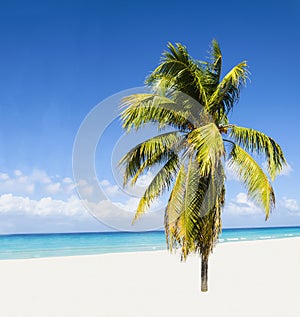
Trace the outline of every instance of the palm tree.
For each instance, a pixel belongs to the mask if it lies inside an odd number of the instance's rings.
[[[139,129],[150,123],[156,125],[160,133],[156,136],[139,144],[129,151],[119,162],[124,168],[124,186],[130,182],[133,186],[140,175],[155,167],[160,168],[147,188],[138,205],[133,222],[137,220],[150,206],[152,202],[164,193],[168,193],[169,199],[165,212],[164,223],[168,250],[181,248],[181,259],[185,260],[190,253],[198,253],[201,257],[201,291],[208,291],[207,281],[208,259],[221,231],[221,214],[225,198],[225,168],[226,164],[234,170],[246,188],[250,198],[263,208],[266,220],[275,205],[275,195],[270,182],[279,173],[286,162],[280,146],[271,138],[261,132],[248,128],[240,127],[230,123],[228,116],[240,97],[240,90],[245,84],[249,74],[245,60],[232,68],[225,76],[221,78],[222,56],[218,41],[212,40],[209,61],[199,61],[192,58],[182,44],[168,44],[168,51],[164,52],[160,65],[147,78],[146,83],[151,89],[150,93],[131,95],[123,99],[121,116],[124,130]],[[267,175],[253,157],[253,154],[267,160]]]

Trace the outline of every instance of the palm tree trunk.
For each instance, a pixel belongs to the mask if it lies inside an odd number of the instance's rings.
[[[203,292],[207,292],[208,290],[208,257],[204,256],[202,256],[201,259],[201,291]]]

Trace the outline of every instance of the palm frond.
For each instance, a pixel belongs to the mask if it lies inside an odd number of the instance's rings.
[[[212,251],[218,239],[222,227],[221,214],[225,201],[225,174],[221,160],[217,166],[217,173],[213,175],[211,174],[207,177],[200,180],[197,196],[197,200],[190,207],[198,210],[197,226],[195,228],[196,233],[194,238],[195,248],[195,252],[198,252],[203,257],[207,258]]]
[[[219,83],[221,75],[222,63],[222,55],[220,47],[218,43],[214,38],[211,44],[211,46],[210,56],[211,56],[210,68],[212,72],[215,76],[215,83]]]
[[[134,217],[133,223],[148,209],[153,201],[161,195],[162,195],[165,190],[169,189],[174,178],[179,168],[179,162],[177,154],[173,154],[166,163],[159,171],[148,186],[142,198],[141,198]]]
[[[197,196],[199,183],[199,175],[198,162],[190,158],[187,166],[182,164],[174,185],[165,213],[165,226],[167,234],[168,245],[171,251],[174,245],[180,245],[181,247],[182,259],[186,259],[188,254],[194,251],[194,241],[195,239],[198,214],[197,209],[192,208],[192,202],[197,200]]]
[[[238,100],[240,96],[240,91],[243,86],[245,86],[249,71],[248,72],[247,66],[247,62],[243,61],[231,69],[224,77],[218,85],[214,92],[210,97],[208,101],[208,108],[211,113],[217,112],[223,114],[228,114]]]
[[[179,132],[175,131],[171,132],[165,133],[144,141],[136,146],[123,156],[118,165],[125,167],[124,174],[124,187],[128,182],[131,177],[133,185],[135,183],[139,175],[148,170],[148,169],[156,164],[165,162],[173,156],[173,154],[181,150],[185,136]]]
[[[258,131],[253,129],[236,126],[232,126],[231,130],[230,135],[238,144],[248,151],[259,154],[263,154],[266,156],[268,165],[268,173],[273,181],[278,173],[279,174],[286,162],[283,152],[281,148],[273,139],[262,133]]]
[[[186,169],[184,164],[181,164],[180,168],[173,186],[165,212],[164,223],[166,236],[166,240],[168,248],[171,252],[174,246],[175,248],[177,244],[177,229],[176,224],[180,215],[182,211],[182,207],[184,199],[185,189]]]
[[[192,147],[196,152],[197,159],[200,165],[200,175],[206,176],[213,172],[216,165],[224,154],[224,147],[222,138],[220,133],[217,127],[214,123],[209,123],[194,130],[188,134],[188,141]]]
[[[225,181],[225,174],[223,165],[223,161],[220,159],[215,165],[213,172],[208,175],[209,176],[199,178],[199,182],[197,200],[191,203],[191,208],[197,209],[199,214],[201,217],[205,215],[214,209],[215,209],[221,196]]]
[[[200,229],[198,235],[199,237],[195,240],[196,250],[202,256],[207,258],[212,251],[214,247],[217,242],[219,235],[221,232],[222,223],[221,218],[221,214],[222,208],[219,201],[216,201],[213,209],[208,212],[205,216],[200,219],[199,223],[200,223],[199,227]]]
[[[169,51],[164,51],[161,63],[150,75],[146,80],[146,84],[155,87],[162,79],[166,87],[178,90],[186,94],[200,102],[205,108],[207,103],[206,91],[204,87],[204,83],[205,78],[203,70],[198,65],[190,56],[187,51],[186,47],[178,43],[174,45],[169,42],[168,47]]]
[[[181,246],[181,259],[185,260],[190,253],[197,252],[208,256],[217,241],[221,228],[221,211],[225,200],[224,174],[221,173],[219,180],[223,183],[215,182],[216,178],[211,176],[203,177],[199,176],[199,163],[195,160],[190,159],[188,166],[182,166],[175,183],[165,213],[165,228],[168,247],[171,251],[173,247]],[[219,187],[216,195],[211,196],[210,192],[214,186]]]
[[[150,123],[158,124],[159,128],[170,127],[174,127],[181,130],[187,130],[192,123],[190,116],[190,111],[179,106],[172,100],[163,96],[152,94],[134,94],[126,97],[122,100],[122,105],[125,109],[121,112],[121,117],[123,124],[123,128],[129,132],[133,128],[138,129]]]
[[[238,145],[234,145],[232,149],[230,154],[228,163],[230,167],[234,170],[247,189],[249,197],[251,198],[259,205],[264,209],[265,213],[266,219],[268,218],[270,213],[275,205],[275,197],[273,189],[266,174],[263,171],[256,161],[244,150]]]

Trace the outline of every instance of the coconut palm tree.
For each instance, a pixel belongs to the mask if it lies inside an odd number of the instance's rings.
[[[135,146],[119,161],[124,168],[124,184],[135,184],[140,175],[155,167],[159,169],[141,198],[134,217],[133,223],[148,209],[153,201],[165,193],[170,196],[165,211],[164,222],[168,250],[181,249],[181,259],[185,260],[190,253],[198,253],[201,257],[201,291],[207,291],[207,281],[208,259],[221,231],[221,214],[225,199],[225,168],[227,164],[234,171],[245,186],[249,197],[264,209],[266,220],[275,205],[275,195],[270,182],[279,173],[286,162],[281,148],[274,140],[263,133],[252,129],[234,125],[229,122],[229,115],[239,99],[241,89],[245,84],[249,74],[246,61],[241,62],[232,68],[225,76],[221,77],[222,55],[218,42],[213,39],[210,52],[210,58],[206,61],[199,61],[192,58],[182,44],[168,44],[168,51],[164,52],[160,65],[146,78],[146,83],[151,89],[150,93],[131,95],[123,99],[121,116],[124,130],[139,129],[150,123],[158,127],[158,135]],[[253,156],[267,159],[267,174]]]

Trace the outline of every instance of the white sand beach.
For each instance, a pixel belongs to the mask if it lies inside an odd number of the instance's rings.
[[[171,316],[240,317],[253,316],[264,317],[270,316],[300,317],[300,238],[290,238],[288,239],[246,242],[224,243],[218,245],[210,259],[209,274],[209,293],[201,293],[199,281],[199,259],[191,256],[186,263],[180,263],[178,255],[171,255],[164,251],[50,258],[23,260],[0,260],[1,301],[0,315],[4,317],[104,317],[108,316],[149,317]]]

